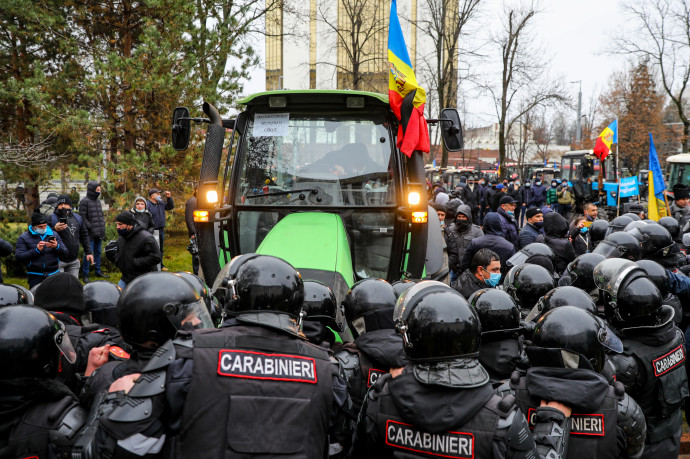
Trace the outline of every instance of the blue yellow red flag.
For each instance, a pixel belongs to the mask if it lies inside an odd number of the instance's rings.
[[[594,149],[594,154],[602,161],[606,159],[610,151],[611,145],[618,142],[618,120],[614,120],[609,126],[604,129],[596,141]]]
[[[388,43],[389,77],[389,101],[391,109],[400,122],[396,146],[409,157],[416,150],[430,152],[430,143],[427,124],[424,115],[424,107],[426,98],[425,91],[417,82],[411,63],[405,42],[397,12],[397,1],[393,0],[391,4]]]
[[[648,218],[654,221],[658,221],[662,217],[667,215],[665,204],[664,192],[666,188],[657,153],[653,140],[652,134],[650,132],[649,167],[649,174],[648,181],[649,185],[648,204]]]

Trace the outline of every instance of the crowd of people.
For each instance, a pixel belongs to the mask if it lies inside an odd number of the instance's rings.
[[[543,200],[524,207],[524,226],[515,216],[522,203],[503,190],[491,212],[459,196],[445,201],[439,190],[431,203],[443,221],[452,281],[363,279],[353,284],[340,304],[330,287],[316,279],[305,278],[286,261],[269,255],[245,254],[234,258],[223,268],[212,289],[192,273],[140,272],[126,280],[124,291],[106,280],[83,284],[69,271],[45,276],[33,292],[8,284],[0,285],[0,357],[8,369],[0,378],[0,457],[364,457],[553,458],[678,457],[685,402],[689,399],[685,336],[690,330],[690,283],[687,252],[690,245],[690,189],[675,188],[674,215],[655,222],[645,219],[641,208],[609,221],[598,218],[597,206],[587,205],[579,216],[563,202],[554,210],[553,193],[544,188]],[[137,255],[150,240],[152,215],[136,215],[145,200],[136,198],[133,209],[117,215],[119,237],[141,239]],[[56,229],[37,216],[24,242],[32,250],[70,253]],[[569,187],[556,184],[556,198]],[[55,241],[40,238],[55,231]]]

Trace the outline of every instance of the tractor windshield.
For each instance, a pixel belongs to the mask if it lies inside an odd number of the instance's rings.
[[[317,117],[312,115],[286,114],[257,114],[249,120],[245,136],[238,159],[240,163],[240,179],[235,194],[235,204],[250,206],[325,206],[346,207],[395,205],[396,201],[391,161],[391,147],[384,114],[371,116],[368,120],[350,115]]]

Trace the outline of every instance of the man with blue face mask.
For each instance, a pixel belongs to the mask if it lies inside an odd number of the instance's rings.
[[[511,196],[503,196],[499,202],[499,207],[497,212],[500,218],[502,231],[504,237],[508,241],[518,250],[518,240],[519,228],[518,223],[515,217],[515,210],[517,203]]]
[[[460,293],[467,299],[474,293],[479,290],[490,288],[494,288],[500,283],[501,277],[501,264],[499,255],[487,248],[483,248],[476,252],[471,261],[470,268],[464,271],[453,284],[452,287]]]
[[[67,259],[68,251],[58,234],[48,226],[46,216],[38,212],[34,212],[31,217],[31,223],[27,231],[19,236],[16,245],[15,258],[18,262],[25,263],[26,267],[29,287],[31,288],[39,284],[46,278],[59,272],[59,258]]]

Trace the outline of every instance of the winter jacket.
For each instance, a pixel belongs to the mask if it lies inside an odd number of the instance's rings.
[[[193,216],[193,212],[197,209],[197,200],[196,196],[191,196],[187,201],[185,205],[185,221],[188,231],[189,238],[196,234],[196,229]]]
[[[85,224],[80,216],[70,212],[67,218],[67,228],[57,233],[62,240],[68,252],[67,256],[60,261],[71,262],[75,260],[79,257],[79,249],[80,243],[84,250],[86,255],[92,254],[89,239],[88,231]],[[55,225],[59,222],[60,214],[60,209],[49,217],[49,225],[55,232]]]
[[[452,285],[452,287],[467,299],[469,300],[470,296],[479,290],[492,288],[484,282],[479,280],[469,269],[462,272]]]
[[[557,274],[563,274],[568,264],[576,258],[576,255],[573,246],[568,237],[569,226],[567,221],[559,214],[555,212],[551,212],[544,217],[545,244],[551,248],[555,254],[554,263],[554,268]]]
[[[514,245],[505,239],[502,232],[500,217],[497,213],[488,213],[484,219],[483,226],[484,236],[472,240],[466,250],[460,262],[459,270],[461,271],[470,268],[471,261],[476,252],[483,248],[487,248],[492,250],[499,256],[503,270],[505,270],[507,260],[516,252]]]
[[[90,181],[87,186],[87,195],[79,202],[79,214],[87,228],[90,239],[105,238],[105,219],[99,197],[95,190],[100,184],[95,181]]]
[[[571,189],[566,187],[558,191],[558,203],[562,205],[573,205],[575,202],[574,195]]]
[[[513,186],[509,186],[507,193],[510,197],[511,196],[516,202],[517,209],[521,207],[523,202],[524,202],[524,196],[523,189],[524,188],[520,187],[515,188],[514,184]]]
[[[518,243],[518,235],[519,233],[518,224],[514,216],[507,213],[504,209],[499,207],[497,213],[499,216],[503,235],[507,241],[513,244],[517,251]]]
[[[450,269],[456,273],[460,273],[459,266],[465,252],[471,241],[484,235],[480,227],[473,224],[468,228],[463,231],[456,223],[445,230],[447,245],[447,250]],[[471,224],[472,218],[470,207],[466,205],[463,205],[458,208],[458,212],[468,217]]]
[[[548,205],[557,204],[558,202],[558,191],[556,187],[549,187],[546,192],[546,204]]]
[[[141,227],[153,235],[155,228],[153,217],[149,211],[145,209],[141,212],[136,211],[136,201],[143,200],[146,204],[146,200],[142,197],[137,197],[134,202],[134,206],[129,211],[134,215],[135,219]]]
[[[149,211],[153,218],[155,229],[163,229],[166,224],[166,219],[165,212],[174,209],[174,203],[172,198],[169,196],[165,202],[158,202],[154,203],[149,200],[146,201],[146,209]]]
[[[132,229],[127,236],[119,236],[117,240],[117,252],[112,260],[121,271],[123,282],[128,283],[138,276],[145,273],[155,271],[157,266],[162,260],[161,253],[158,244],[152,235],[146,231],[137,223]]]
[[[536,186],[538,185],[534,185],[530,187],[529,195],[528,206],[542,207],[546,199],[546,188],[542,185]]]
[[[493,205],[493,201],[494,195],[498,193],[498,192],[494,187],[488,186],[485,189],[483,206],[486,207],[490,207]]]
[[[475,184],[476,185],[468,185],[463,188],[462,201],[473,209],[479,207],[481,203],[481,195],[479,185]]]
[[[0,257],[10,256],[13,250],[12,244],[0,238]],[[0,283],[4,282],[3,281],[1,267],[1,263],[0,265]]]
[[[29,229],[25,233],[21,234],[17,240],[15,254],[15,259],[19,262],[26,263],[27,275],[46,277],[55,274],[59,271],[59,259],[67,259],[68,255],[68,250],[58,234],[57,234],[48,226],[45,233],[41,235],[34,231],[33,227],[29,225]],[[54,236],[58,244],[56,248],[49,248],[45,247],[41,252],[37,248],[38,243],[49,236]]]
[[[589,232],[582,233],[580,229],[575,227],[569,229],[569,236],[576,256],[583,255],[581,254],[587,253],[589,244]]]
[[[518,238],[518,250],[520,250],[526,246],[532,243],[537,242],[544,243],[544,234],[543,229],[536,228],[532,223],[527,222],[520,232]]]

